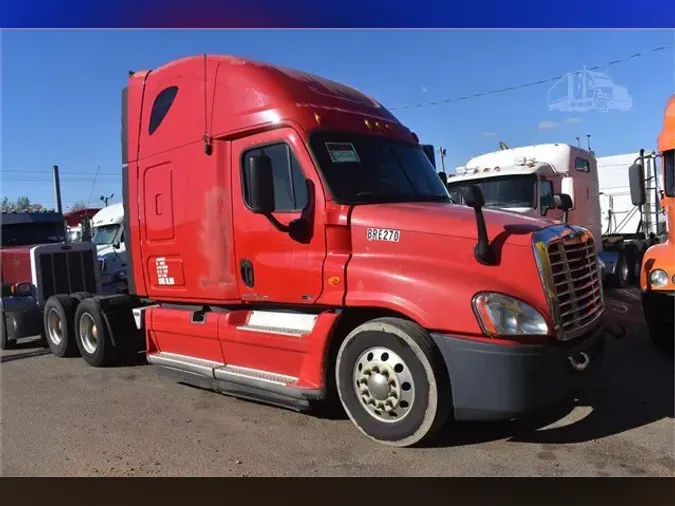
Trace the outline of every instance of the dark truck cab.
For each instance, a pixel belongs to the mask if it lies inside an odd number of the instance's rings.
[[[0,277],[2,284],[2,296],[0,300],[0,350],[14,347],[17,339],[43,334],[43,311],[45,302],[51,295],[59,293],[96,293],[100,291],[100,278],[95,246],[90,243],[66,243],[65,219],[61,213],[50,211],[21,212],[15,211],[4,211],[0,214],[1,232],[1,260]]]

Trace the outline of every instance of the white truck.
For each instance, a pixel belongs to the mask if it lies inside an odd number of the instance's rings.
[[[659,174],[654,151],[642,155],[646,183],[645,202],[642,211],[633,205],[631,200],[629,176],[629,168],[635,161],[641,157],[641,153],[630,153],[601,157],[597,157],[597,162],[600,192],[600,199],[602,218],[602,230],[605,235],[634,233],[639,229],[648,235],[660,236],[666,233],[666,219],[664,211],[660,205],[660,196],[658,192],[662,186],[659,179]]]
[[[566,144],[540,144],[496,151],[471,158],[446,185],[454,201],[461,203],[461,188],[471,184],[478,184],[485,195],[486,205],[509,211],[536,216],[544,216],[559,221],[563,221],[563,211],[553,208],[553,194],[566,194],[571,197],[572,205],[567,217],[568,223],[585,227],[596,237],[596,247],[599,257],[603,262],[606,279],[612,286],[622,287],[637,282],[643,253],[651,243],[647,235],[638,229],[630,233],[604,234],[597,161],[593,151]]]
[[[128,256],[125,245],[124,236],[124,210],[122,202],[104,207],[93,216],[91,221],[93,234],[92,241],[97,246],[97,253],[101,275],[102,294],[119,294],[128,292],[127,273]]]

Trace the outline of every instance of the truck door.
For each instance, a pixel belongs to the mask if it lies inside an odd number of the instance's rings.
[[[323,216],[320,211],[324,206],[324,196],[310,156],[305,146],[291,128],[284,128],[233,141],[231,155],[234,234],[240,293],[243,300],[273,302],[292,304],[311,304],[320,296],[323,288],[322,271],[326,250]],[[272,161],[276,210],[273,216],[283,226],[298,218],[308,202],[307,178],[314,186],[314,221],[309,237],[301,242],[291,237],[288,232],[278,230],[269,218],[250,211],[245,193],[244,166],[250,155],[268,155]]]

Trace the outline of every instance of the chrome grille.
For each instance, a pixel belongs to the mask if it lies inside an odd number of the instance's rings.
[[[557,318],[560,331],[559,338],[565,340],[576,338],[586,326],[596,320],[602,313],[604,308],[602,284],[593,238],[588,234],[584,234],[580,237],[574,237],[570,235],[560,237],[549,243],[547,250],[553,289],[557,307]]]

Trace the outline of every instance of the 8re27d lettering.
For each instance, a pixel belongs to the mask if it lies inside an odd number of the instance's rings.
[[[397,230],[385,229],[369,228],[367,231],[367,236],[368,240],[388,241],[393,242],[399,242],[400,236],[400,231]]]
[[[63,339],[96,367],[115,361],[133,338],[144,341],[147,361],[164,374],[182,382],[303,411],[335,398],[361,432],[375,441],[394,446],[412,446],[437,431],[448,420],[486,420],[511,418],[560,400],[586,379],[602,354],[605,332],[603,291],[581,292],[588,284],[600,283],[592,235],[586,230],[482,208],[482,196],[476,188],[463,206],[454,205],[415,135],[375,100],[347,86],[298,71],[230,56],[207,55],[184,58],[155,69],[132,73],[122,95],[124,216],[129,265],[129,295],[90,298],[61,305],[60,320],[68,331]],[[50,341],[53,352],[63,356],[63,349]],[[578,319],[568,317],[573,306]]]

